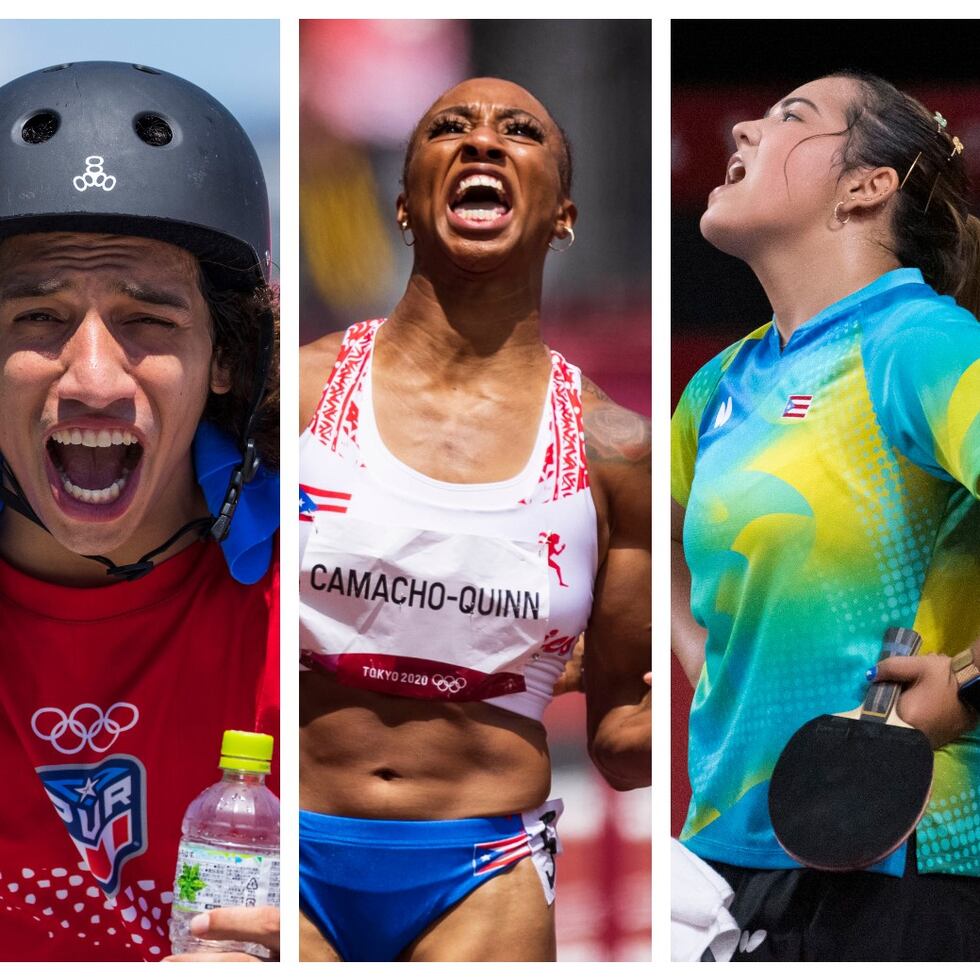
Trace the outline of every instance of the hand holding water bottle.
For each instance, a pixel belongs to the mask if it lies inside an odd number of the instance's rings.
[[[196,915],[190,922],[190,932],[193,937],[209,941],[234,941],[238,944],[260,945],[270,950],[270,959],[279,960],[280,924],[279,908],[271,906],[259,906],[254,908],[242,907],[221,908]],[[170,956],[165,959],[170,962],[225,961],[255,962],[258,957],[243,952],[199,951]]]
[[[204,791],[190,804],[183,820],[175,880],[170,934],[175,960],[241,960],[278,957],[279,929],[279,801],[263,782],[270,769],[273,741],[270,736],[249,732],[226,731],[223,736],[220,763],[222,779]]]

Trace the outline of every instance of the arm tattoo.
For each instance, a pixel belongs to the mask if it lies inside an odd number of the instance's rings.
[[[650,441],[650,423],[640,415],[616,405],[608,400],[586,412],[583,419],[585,432],[587,455],[590,462],[606,462],[636,464],[649,460],[651,452]]]

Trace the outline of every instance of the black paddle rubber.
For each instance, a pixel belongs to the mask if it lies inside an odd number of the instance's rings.
[[[804,865],[823,870],[851,870],[867,867],[894,851],[911,833],[925,809],[932,784],[933,752],[927,737],[917,729],[884,723],[900,691],[897,684],[872,683],[859,719],[824,714],[806,724],[795,733],[779,757],[769,786],[769,811],[777,839],[790,856]],[[910,630],[889,629],[884,638],[882,656],[906,655],[918,648],[918,635]]]

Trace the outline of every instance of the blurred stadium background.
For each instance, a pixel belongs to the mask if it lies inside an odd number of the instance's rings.
[[[973,182],[973,213],[978,213],[980,180],[980,71],[976,56],[976,21],[862,21],[856,20],[672,21],[672,202],[671,239],[672,399],[675,404],[693,373],[716,353],[770,319],[772,307],[747,265],[714,249],[702,239],[697,225],[711,189],[723,181],[727,162],[734,149],[731,131],[737,121],[757,118],[771,105],[801,84],[842,68],[861,69],[881,76],[947,117],[950,133],[959,136],[965,145],[965,161]],[[671,833],[678,835],[688,808],[690,789],[687,774],[687,720],[692,690],[672,657],[672,764]]]
[[[262,164],[271,202],[274,263],[279,261],[279,22],[273,20],[50,20],[0,20],[0,85],[31,71],[66,62],[108,60],[143,64],[179,75],[211,93],[236,117],[253,141]],[[278,277],[278,264],[273,273]]]
[[[401,294],[411,269],[411,250],[404,247],[393,217],[405,146],[416,121],[441,92],[468,76],[497,75],[524,85],[547,106],[572,139],[575,170],[573,196],[579,208],[576,243],[567,255],[550,255],[545,274],[544,337],[619,402],[648,416],[650,408],[650,21],[354,21],[300,21],[301,134],[300,173],[301,283],[301,343],[391,309]],[[648,960],[650,956],[650,794],[645,790],[616,795],[595,773],[585,753],[583,697],[566,694],[546,714],[555,772],[554,792],[566,801],[561,833],[565,849],[559,868],[558,942],[559,960]]]

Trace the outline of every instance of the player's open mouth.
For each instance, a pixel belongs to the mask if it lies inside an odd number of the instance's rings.
[[[448,204],[450,219],[454,227],[469,230],[496,230],[507,223],[512,213],[512,205],[507,183],[497,175],[478,171],[467,171],[460,176],[450,194]]]
[[[740,182],[746,177],[746,169],[740,154],[736,153],[730,157],[726,170],[724,182],[713,189],[709,195],[709,203],[718,194],[723,192],[727,189]]]
[[[137,480],[136,473],[142,460],[144,450],[137,433],[129,429],[82,427],[63,427],[51,433],[46,442],[47,455],[54,478],[55,497],[62,508],[72,513],[97,514],[110,518],[125,510]]]
[[[730,158],[726,173],[725,185],[729,185],[737,183],[744,179],[746,172],[745,166],[740,156],[736,153]]]

